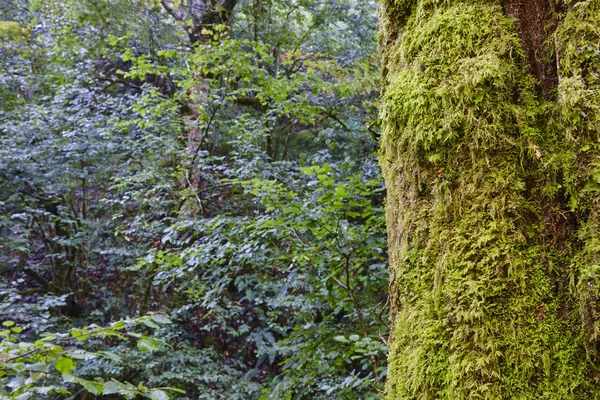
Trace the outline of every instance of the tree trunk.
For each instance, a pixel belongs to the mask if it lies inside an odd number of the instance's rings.
[[[205,43],[213,39],[215,33],[214,29],[219,25],[223,26],[228,24],[232,12],[239,0],[191,0],[183,1],[161,0],[162,7],[177,20],[185,25],[185,29],[192,44]]]
[[[600,399],[600,310],[599,297],[600,213],[600,82],[600,0],[557,2],[546,0],[465,1],[449,0],[380,0],[383,66],[381,162],[388,190],[387,215],[392,296],[392,331],[386,399]]]

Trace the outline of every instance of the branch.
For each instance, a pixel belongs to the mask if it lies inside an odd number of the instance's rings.
[[[52,284],[40,274],[36,271],[32,269],[28,268],[24,268],[24,272],[28,275],[35,281],[40,284],[45,291],[49,292],[51,288]]]
[[[185,172],[185,176],[188,186],[192,191],[196,198],[200,211],[201,215],[204,215],[204,212],[202,202],[197,192],[192,184],[189,179],[189,172],[187,169]]]
[[[122,79],[113,79],[102,77],[96,77],[97,80],[108,82],[114,84],[121,84],[137,90],[143,93],[144,89],[140,86]]]
[[[186,16],[183,12],[178,11],[174,9],[173,5],[168,3],[167,0],[161,0],[161,4],[168,13],[172,15],[175,19],[181,22],[183,22]]]
[[[255,97],[238,96],[233,98],[233,102],[238,105],[243,106],[251,107],[257,109],[257,110],[261,110],[264,108],[261,100]]]

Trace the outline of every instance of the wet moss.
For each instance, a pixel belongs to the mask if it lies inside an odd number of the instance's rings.
[[[560,82],[555,101],[536,92],[536,79],[527,73],[526,58],[513,20],[506,16],[500,3],[491,1],[404,1],[382,0],[381,42],[383,49],[382,133],[381,162],[388,190],[387,211],[393,303],[392,318],[393,328],[386,395],[388,399],[567,399],[598,398],[595,341],[600,332],[596,324],[597,282],[594,268],[600,248],[597,185],[600,189],[600,158],[597,151],[599,98],[594,75],[597,71],[599,2],[589,0],[570,7],[548,40],[558,56]]]

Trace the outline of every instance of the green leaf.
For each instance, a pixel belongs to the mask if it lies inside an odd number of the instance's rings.
[[[45,375],[44,373],[40,372],[30,371],[30,375],[28,380],[27,381],[28,383],[32,383],[36,382],[39,378]]]
[[[350,342],[345,336],[341,335],[334,337],[334,340],[343,343],[350,343]]]
[[[77,377],[68,373],[63,373],[62,377],[65,382],[76,383],[81,385],[90,393],[95,395],[99,395],[103,390],[104,385],[100,382],[91,381]]]
[[[80,379],[78,383],[79,383],[90,393],[95,395],[99,395],[103,390],[103,385],[97,382],[90,381],[88,380]]]
[[[150,320],[145,320],[141,322],[147,326],[154,329],[160,329],[160,326],[159,326]]]
[[[359,335],[353,334],[354,335],[350,335],[349,339],[356,342],[356,341],[360,340],[360,339]]]
[[[122,359],[117,355],[116,354],[109,351],[101,351],[100,354],[116,362],[122,363]]]
[[[154,390],[149,394],[149,398],[152,400],[170,400],[171,398],[171,396],[166,392],[162,390]]]
[[[74,337],[79,341],[83,341],[89,338],[89,334],[84,332],[77,329],[72,329],[71,332],[72,336]]]
[[[168,317],[162,314],[154,314],[156,315],[152,315],[152,319],[156,322],[162,324],[171,324],[172,322]]]
[[[159,350],[160,345],[160,341],[156,339],[145,337],[143,337],[138,340],[137,345],[138,348],[143,351],[150,351],[150,352],[154,351]]]
[[[35,372],[49,372],[49,368],[47,364],[44,362],[38,362],[40,363],[33,364],[29,364],[24,366],[24,369],[28,371]]]
[[[124,396],[129,398],[135,396],[135,391],[133,386],[130,387],[126,384],[113,380],[105,383],[102,394],[104,395],[113,394],[120,394]]]
[[[43,386],[41,387],[32,388],[35,392],[43,395],[47,395],[52,391],[56,391],[57,393],[61,389],[55,386]],[[64,394],[69,394],[71,393],[65,391],[66,393]]]
[[[3,322],[2,325],[6,327],[10,327],[15,325],[15,322],[13,321],[8,320],[8,321]]]
[[[120,393],[119,392],[119,388],[115,383],[114,381],[110,381],[106,383],[105,384],[103,390],[103,395],[116,394]]]
[[[63,358],[58,359],[55,363],[55,366],[56,370],[64,374],[69,374],[71,371],[75,366],[75,365],[74,361],[68,358]]]
[[[89,360],[93,359],[97,357],[97,355],[98,354],[79,349],[73,349],[66,352],[66,356],[67,356],[72,359]]]
[[[123,321],[120,321],[113,323],[111,326],[112,329],[116,330],[120,330],[125,328],[126,326],[125,322]]]

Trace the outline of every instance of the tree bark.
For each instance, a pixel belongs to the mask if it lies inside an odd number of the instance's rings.
[[[217,25],[227,25],[233,10],[236,6],[239,0],[185,0],[176,5],[176,2],[169,0],[161,0],[162,7],[177,20],[186,25],[186,32],[192,44],[203,43],[210,41],[215,33],[213,30]],[[187,24],[188,20],[191,23]]]
[[[380,39],[383,63],[381,163],[388,191],[386,218],[388,227],[392,306],[387,399],[600,399],[600,309],[599,298],[600,212],[600,82],[600,0],[563,3],[544,0],[503,1],[380,0]]]

